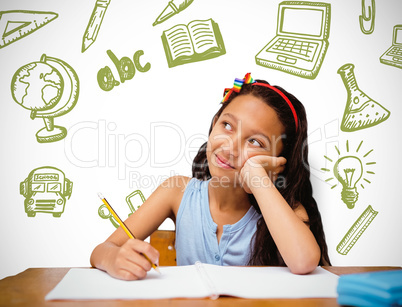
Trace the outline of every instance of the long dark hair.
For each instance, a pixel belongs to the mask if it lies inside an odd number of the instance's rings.
[[[220,108],[213,118],[209,132],[211,133],[214,121],[219,117],[230,102],[239,95],[252,95],[262,100],[269,106],[274,109],[285,130],[282,140],[284,145],[281,154],[287,161],[285,169],[275,182],[275,186],[293,210],[301,203],[308,213],[310,228],[321,250],[321,259],[319,265],[330,265],[327,247],[320,214],[315,200],[312,195],[312,186],[310,180],[310,172],[308,160],[307,131],[307,121],[305,109],[299,100],[279,86],[275,86],[291,101],[296,112],[298,120],[298,127],[296,132],[295,120],[289,106],[279,94],[273,90],[264,86],[244,84],[239,93],[233,92]],[[254,242],[249,265],[264,265],[285,266],[284,262],[262,216],[257,223],[257,229],[254,235]],[[206,154],[207,142],[201,146],[193,161],[192,172],[194,177],[201,180],[207,180],[211,178]],[[258,203],[253,195],[249,193],[249,200],[258,213],[261,213]],[[255,80],[259,83],[270,84],[263,80]]]

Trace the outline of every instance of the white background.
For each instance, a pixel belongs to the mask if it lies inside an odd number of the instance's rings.
[[[108,237],[115,229],[109,221],[101,219],[97,212],[100,205],[97,192],[102,192],[124,219],[130,211],[125,202],[125,197],[139,188],[147,198],[161,181],[172,175],[191,175],[191,161],[199,147],[206,139],[211,119],[218,109],[224,88],[232,86],[235,77],[242,78],[247,71],[255,78],[268,80],[271,84],[282,86],[301,100],[306,108],[309,119],[311,180],[322,217],[332,264],[337,266],[372,265],[402,265],[400,181],[401,165],[400,117],[402,109],[401,98],[402,69],[380,63],[379,58],[391,45],[393,25],[402,24],[402,1],[376,1],[375,33],[365,36],[360,29],[361,1],[331,1],[331,22],[328,51],[317,78],[309,80],[257,65],[254,57],[276,34],[278,1],[228,1],[196,0],[184,11],[154,28],[151,24],[167,4],[167,0],[149,1],[111,1],[96,41],[86,52],[81,53],[82,38],[96,1],[45,1],[1,0],[0,10],[31,10],[56,12],[60,16],[44,27],[0,50],[0,187],[2,220],[0,224],[0,278],[17,273],[29,267],[55,267],[88,266],[90,254],[94,247]],[[30,112],[13,101],[10,88],[12,76],[22,66],[39,60],[42,54],[62,59],[74,68],[80,80],[79,102],[70,113],[55,119],[55,124],[68,128],[67,139],[53,143],[39,144],[34,135],[43,125],[42,119],[30,120]],[[218,23],[227,51],[225,55],[210,60],[168,68],[161,40],[162,32],[177,24],[210,17]],[[53,166],[62,170],[73,183],[73,192],[60,219],[44,212],[29,218],[24,211],[24,198],[19,192],[19,186],[33,169],[42,166]],[[359,199],[354,209],[348,209],[340,197],[340,185],[333,189],[324,181],[329,175],[319,170],[327,165],[323,155],[335,156],[334,145],[345,153],[347,139],[354,150],[363,139],[362,151],[374,150],[369,156],[375,163],[369,184],[359,191]],[[339,128],[347,98],[346,90],[337,70],[346,63],[354,63],[359,89],[392,112],[388,120],[374,127],[350,133],[341,132]],[[119,81],[117,70],[106,53],[109,48],[119,58],[125,56],[132,58],[136,50],[143,50],[142,65],[149,61],[151,69],[146,73],[136,72],[135,76],[108,92],[101,90],[97,83],[97,72],[106,66],[110,67],[115,77]],[[346,256],[337,253],[336,247],[349,228],[369,204],[377,211],[378,215]],[[161,226],[170,230],[175,226],[169,221]]]

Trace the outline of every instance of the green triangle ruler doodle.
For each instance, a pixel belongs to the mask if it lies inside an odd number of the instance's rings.
[[[347,91],[348,97],[341,125],[341,130],[347,132],[351,132],[371,127],[383,122],[389,118],[390,112],[377,102],[372,99],[359,89],[354,73],[354,64],[346,64],[338,69],[338,74],[340,74]]]
[[[32,33],[50,22],[58,17],[58,13],[48,12],[33,11],[19,10],[13,10],[11,11],[4,11],[0,12],[0,33],[1,37],[0,44],[0,49]]]

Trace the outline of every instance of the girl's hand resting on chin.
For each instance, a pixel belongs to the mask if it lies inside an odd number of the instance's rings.
[[[285,170],[286,159],[283,157],[279,157],[263,155],[257,155],[248,159],[243,166],[240,172],[240,181],[244,190],[251,195],[253,188],[264,187],[269,186],[275,182],[279,174]]]

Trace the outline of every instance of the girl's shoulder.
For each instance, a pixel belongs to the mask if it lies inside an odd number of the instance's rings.
[[[188,184],[192,178],[186,176],[182,176],[179,175],[170,177],[164,181],[161,185],[162,188],[166,189],[171,190],[174,192],[180,192],[182,195]]]
[[[165,201],[170,203],[171,209],[174,213],[176,215],[182,199],[186,188],[188,184],[192,178],[185,176],[172,176],[164,181],[159,187],[158,190],[164,195]]]

